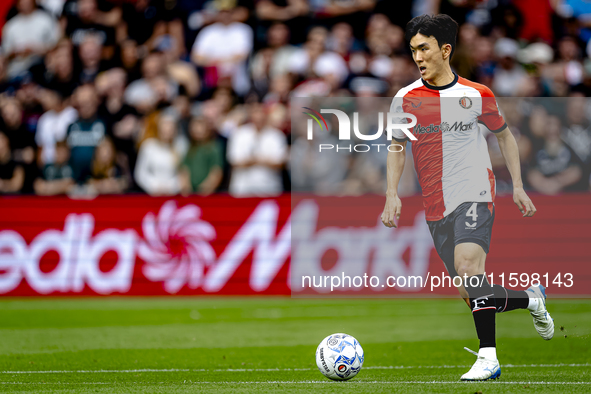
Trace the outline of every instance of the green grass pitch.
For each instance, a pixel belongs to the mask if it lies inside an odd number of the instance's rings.
[[[242,297],[238,298],[161,298],[3,299],[0,303],[0,392],[103,393],[232,393],[271,392],[437,393],[591,393],[591,300],[549,299],[548,306],[558,328],[552,341],[544,341],[538,336],[527,311],[511,311],[497,316],[498,355],[502,366],[501,380],[491,382],[464,383],[458,380],[476,359],[462,347],[478,348],[470,312],[461,299],[386,299],[326,300]],[[332,382],[322,376],[315,364],[315,349],[322,338],[337,331],[355,335],[365,350],[365,364],[359,375],[348,382]]]

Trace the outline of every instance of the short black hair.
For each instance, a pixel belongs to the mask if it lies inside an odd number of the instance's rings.
[[[455,49],[458,29],[458,25],[456,21],[446,14],[431,15],[423,14],[412,19],[407,23],[405,31],[405,38],[408,43],[415,35],[419,33],[428,37],[433,36],[437,41],[440,48],[445,44],[450,44],[452,48],[450,56],[450,61]]]

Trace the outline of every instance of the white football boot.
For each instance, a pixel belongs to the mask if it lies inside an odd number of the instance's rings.
[[[539,335],[545,340],[549,340],[553,338],[554,332],[554,322],[546,308],[545,299],[546,301],[545,287],[541,285],[536,286],[532,286],[526,290],[529,294],[530,298],[538,298],[538,308],[534,311],[530,311],[530,313],[533,318],[535,328]]]
[[[501,374],[501,369],[499,363],[497,359],[492,360],[478,355],[479,354],[467,348],[465,349],[478,356],[476,361],[470,370],[466,373],[462,375],[461,380],[464,381],[480,381],[491,380],[499,378]]]

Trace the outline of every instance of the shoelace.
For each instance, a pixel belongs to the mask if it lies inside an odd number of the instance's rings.
[[[469,352],[478,357],[479,356],[478,353],[466,347],[464,347],[465,350]]]

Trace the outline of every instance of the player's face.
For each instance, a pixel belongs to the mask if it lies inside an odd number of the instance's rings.
[[[413,59],[419,68],[422,78],[427,81],[435,80],[445,69],[446,65],[446,60],[449,56],[449,52],[452,47],[447,44],[440,48],[436,39],[432,36],[428,37],[419,33],[410,40],[410,46],[412,53]]]

